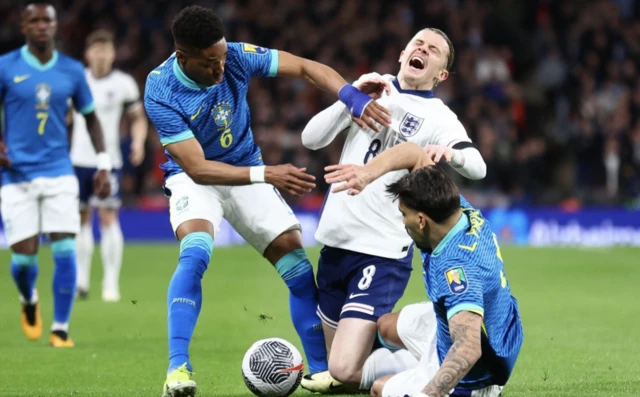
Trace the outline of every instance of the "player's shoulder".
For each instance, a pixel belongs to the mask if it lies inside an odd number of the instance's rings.
[[[68,55],[58,51],[58,66],[67,70],[74,73],[81,73],[83,77],[86,74],[85,67],[82,62]]]
[[[137,84],[135,81],[134,77],[130,74],[123,71],[119,69],[113,69],[110,77],[113,79],[114,83],[119,85],[124,84]]]
[[[161,102],[169,102],[171,99],[176,86],[175,82],[177,81],[173,70],[174,62],[176,61],[175,52],[166,60],[148,73],[146,81],[144,97],[145,101],[150,100]]]
[[[20,53],[21,49],[19,48],[8,52],[1,55],[0,56],[0,67],[1,67],[5,65],[9,65],[17,61],[21,58],[21,54]]]

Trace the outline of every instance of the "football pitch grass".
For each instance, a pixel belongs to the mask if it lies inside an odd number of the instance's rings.
[[[543,249],[503,247],[507,275],[514,295],[518,298],[524,324],[525,342],[513,375],[503,394],[507,397],[613,396],[640,396],[640,249]],[[113,305],[100,302],[101,267],[99,253],[95,253],[90,301],[76,302],[70,330],[77,347],[66,350],[58,350],[48,346],[48,328],[52,321],[51,288],[52,261],[47,247],[41,251],[39,258],[41,268],[38,284],[45,330],[41,341],[31,343],[25,339],[19,325],[19,300],[9,272],[10,252],[0,250],[0,261],[6,265],[0,283],[0,396],[155,396],[160,397],[167,363],[166,318],[166,290],[177,260],[177,245],[131,245],[126,247],[122,278],[122,301]],[[247,348],[259,338],[282,337],[301,347],[288,315],[288,291],[272,267],[249,247],[215,249],[212,261],[203,281],[204,300],[201,316],[195,331],[191,354],[200,396],[252,396],[241,379],[241,360]],[[411,282],[399,305],[425,300],[421,269],[416,255]],[[317,261],[318,249],[308,249],[313,264]],[[299,388],[294,395],[312,395]]]

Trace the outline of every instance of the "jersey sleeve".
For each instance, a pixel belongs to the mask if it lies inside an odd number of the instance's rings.
[[[444,305],[447,311],[447,320],[462,311],[469,311],[484,316],[483,285],[482,280],[475,266],[467,264],[462,261],[458,261],[448,260],[447,262],[438,266],[438,272],[436,275],[436,284],[438,300],[444,300]]]
[[[247,43],[231,43],[229,44],[236,53],[236,55],[239,59],[244,71],[248,74],[249,77],[273,77],[277,74],[279,62],[279,56],[277,50],[262,47]]]
[[[126,110],[131,110],[139,104],[140,98],[140,92],[137,84],[133,77],[129,75],[125,74],[123,77],[123,82],[124,106]]]
[[[429,144],[451,147],[460,142],[472,142],[468,135],[465,128],[455,114],[447,108],[446,112],[442,112],[437,128],[430,141]]]
[[[149,118],[156,128],[161,142],[163,146],[187,140],[195,136],[181,114],[176,110],[165,104],[150,98],[146,97],[144,102],[145,110]]]
[[[85,75],[84,71],[80,65],[74,65],[72,69],[73,77],[76,83],[72,98],[74,106],[81,114],[86,115],[94,111],[95,109],[95,105],[92,94]]]

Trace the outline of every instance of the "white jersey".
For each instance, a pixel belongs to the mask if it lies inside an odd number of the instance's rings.
[[[441,100],[434,97],[432,91],[419,91],[401,90],[395,76],[385,75],[384,79],[393,83],[391,95],[384,94],[377,102],[392,112],[391,125],[377,133],[368,128],[365,132],[352,121],[344,104],[338,102],[313,118],[303,132],[303,144],[313,149],[325,146],[342,131],[349,130],[339,164],[363,165],[380,152],[407,141],[423,146],[430,145],[452,146],[461,141],[471,142],[465,129],[456,116]],[[387,185],[398,180],[409,171],[403,170],[388,173],[369,185],[357,196],[348,196],[346,191],[338,193],[328,191],[315,237],[317,241],[328,246],[385,258],[398,259],[406,257],[412,241],[405,229],[397,204],[385,191]],[[311,136],[325,135],[319,138]]]
[[[141,107],[139,89],[133,77],[118,70],[114,70],[107,76],[97,79],[93,76],[90,70],[86,69],[86,77],[95,102],[95,110],[103,131],[106,150],[110,157],[114,168],[121,168],[123,163],[120,145],[120,125],[124,109],[132,110],[132,105]],[[80,113],[74,111],[73,130],[71,150],[71,158],[74,166],[87,167],[93,168],[97,166],[96,154],[87,130],[85,119]]]

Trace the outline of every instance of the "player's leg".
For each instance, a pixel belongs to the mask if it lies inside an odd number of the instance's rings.
[[[123,254],[124,244],[124,239],[119,220],[118,211],[121,205],[120,192],[120,170],[113,170],[111,174],[111,195],[98,203],[96,198],[95,204],[98,208],[101,236],[101,253],[103,268],[102,300],[108,302],[116,302],[120,300],[119,280]]]
[[[255,185],[232,187],[227,188],[230,198],[225,205],[225,217],[240,235],[269,261],[273,264],[290,291],[289,299],[291,316],[294,326],[301,340],[310,372],[327,371],[326,348],[320,320],[316,313],[318,302],[317,289],[312,267],[303,248],[299,222],[293,212],[273,186],[265,184]]]
[[[38,273],[37,257],[40,214],[38,203],[38,199],[30,182],[21,183],[5,185],[0,188],[0,208],[6,237],[12,252],[11,261],[11,273],[20,295],[21,307],[21,326],[26,337],[30,340],[38,340],[42,333],[42,321],[40,315],[36,285]]]
[[[80,216],[81,225],[80,230],[76,237],[77,275],[77,294],[79,299],[87,299],[90,286],[90,279],[92,259],[94,250],[94,239],[92,227],[92,219],[93,213],[89,203],[89,199],[93,193],[93,177],[96,171],[96,168],[74,167],[79,186]]]
[[[170,220],[175,233],[180,243],[180,251],[178,264],[169,285],[167,298],[168,316],[169,364],[166,380],[163,387],[163,395],[168,397],[181,396],[194,396],[197,389],[195,381],[191,377],[192,367],[189,356],[189,346],[200,313],[202,302],[202,289],[201,280],[208,266],[212,254],[214,237],[218,233],[222,214],[221,203],[223,199],[214,187],[197,185],[185,174],[176,174],[166,181],[165,187],[170,199]]]
[[[79,200],[78,202],[79,188],[78,180],[75,175],[53,178],[43,178],[37,181],[40,189],[41,201],[42,233],[49,234],[54,265],[53,285],[54,319],[51,329],[50,343],[55,347],[73,347],[74,343],[69,336],[69,323],[74,301],[77,282],[76,253],[76,242],[75,237],[80,229]]]

